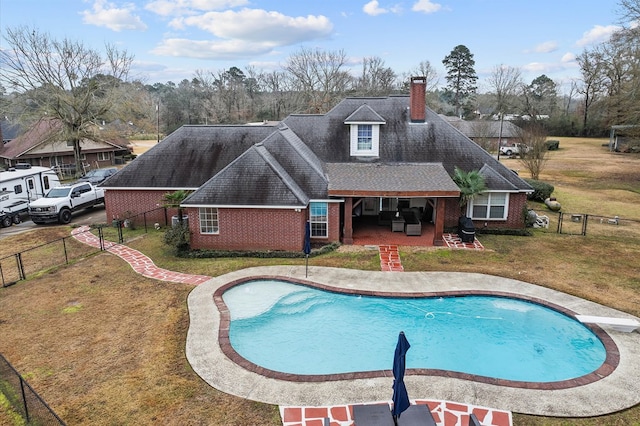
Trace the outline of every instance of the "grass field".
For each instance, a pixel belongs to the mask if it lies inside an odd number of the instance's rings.
[[[191,288],[186,285],[165,283],[138,276],[121,260],[107,253],[99,253],[63,267],[53,269],[37,277],[0,290],[0,351],[69,425],[161,424],[168,425],[280,425],[277,407],[245,400],[219,392],[206,384],[192,371],[185,357],[185,343],[188,318],[186,299]],[[562,291],[640,316],[640,238],[622,225],[609,227],[610,232],[583,236],[556,234],[552,226],[547,230],[535,230],[533,237],[478,235],[486,250],[479,252],[401,248],[401,258],[406,271],[455,271],[478,272],[513,278]],[[555,195],[565,211],[640,220],[640,156],[608,152],[602,145],[604,140],[560,138],[560,150],[552,151],[541,179],[555,185]],[[244,267],[277,264],[304,264],[304,259],[175,259],[161,242],[161,234],[153,232],[134,240],[128,245],[150,256],[159,266],[178,271],[215,276]],[[514,425],[640,425],[640,406],[599,418],[559,419],[514,414]],[[312,259],[314,265],[376,270],[380,268],[376,251],[346,248]],[[0,241],[0,257],[70,233],[70,228],[62,226],[45,228]],[[9,416],[0,401],[0,425],[16,425],[15,417]],[[527,177],[518,160],[502,158],[502,162]],[[540,204],[533,204],[536,211],[555,217]]]

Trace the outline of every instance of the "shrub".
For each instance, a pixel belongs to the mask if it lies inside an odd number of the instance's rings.
[[[164,238],[164,243],[174,248],[177,254],[189,250],[189,229],[187,223],[182,224],[177,224],[176,226],[170,227],[165,231]]]
[[[528,195],[528,199],[535,201],[544,202],[546,198],[550,198],[554,190],[554,186],[550,184],[538,180],[523,178],[534,190],[534,192]]]
[[[557,140],[547,140],[545,143],[547,150],[558,150],[559,148],[559,143],[561,143]]]
[[[263,258],[304,258],[306,255],[301,251],[289,252],[291,251],[240,251],[218,250],[205,249],[203,250],[181,251],[177,255],[186,258],[231,258],[240,257]],[[334,251],[340,246],[340,243],[336,243],[334,242],[312,250],[310,257],[316,256]]]

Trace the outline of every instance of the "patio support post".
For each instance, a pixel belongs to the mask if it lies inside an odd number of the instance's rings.
[[[346,196],[344,204],[344,219],[343,240],[343,244],[352,245],[353,243],[353,227],[352,223],[353,209],[353,198]]]
[[[433,245],[436,246],[444,246],[443,235],[445,215],[445,200],[441,198],[437,198],[435,204],[435,221]]]

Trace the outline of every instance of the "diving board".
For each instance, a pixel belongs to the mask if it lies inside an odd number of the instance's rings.
[[[631,332],[639,328],[640,328],[640,322],[634,319],[628,318],[600,317],[600,316],[576,315],[576,319],[582,323],[593,323],[611,326],[611,328],[618,331],[627,332]]]

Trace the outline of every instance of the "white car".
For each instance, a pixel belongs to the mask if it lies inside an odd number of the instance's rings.
[[[527,153],[530,149],[529,147],[523,144],[510,144],[512,145],[502,146],[500,148],[500,153],[509,156],[518,155],[522,152]]]

